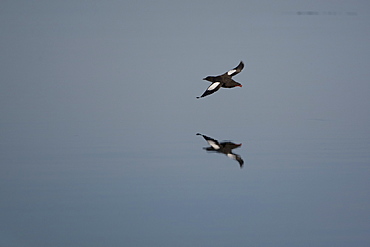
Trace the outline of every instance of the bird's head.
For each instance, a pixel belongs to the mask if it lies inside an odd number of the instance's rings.
[[[213,82],[213,77],[209,76],[206,77],[202,79],[205,80]]]

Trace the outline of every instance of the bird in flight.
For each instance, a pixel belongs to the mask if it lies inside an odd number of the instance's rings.
[[[239,147],[243,144],[236,144],[232,142],[228,141],[222,142],[221,143],[214,139],[205,135],[198,133],[195,135],[201,135],[207,142],[210,146],[211,147],[208,147],[202,148],[208,151],[226,154],[230,159],[236,160],[239,164],[241,169],[243,166],[244,162],[240,155],[232,153],[232,149],[234,149]]]
[[[233,80],[232,77],[236,75],[241,72],[244,67],[244,63],[241,61],[238,66],[221,75],[217,76],[208,76],[202,80],[206,80],[212,82],[212,83],[201,96],[195,98],[197,98],[198,99],[204,97],[213,93],[217,91],[222,87],[226,88],[241,87],[243,86],[239,83]]]

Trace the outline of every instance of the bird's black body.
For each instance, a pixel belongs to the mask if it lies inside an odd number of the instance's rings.
[[[231,70],[221,75],[217,76],[208,76],[202,80],[206,80],[212,82],[212,83],[207,89],[201,96],[196,98],[201,98],[211,94],[217,91],[222,87],[227,88],[232,88],[237,86],[242,87],[242,85],[231,78],[241,72],[244,67],[244,63],[241,61],[238,66]]]

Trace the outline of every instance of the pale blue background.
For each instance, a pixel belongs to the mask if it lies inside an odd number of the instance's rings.
[[[282,246],[370,246],[370,68],[370,1],[136,1],[2,1],[0,5],[0,76],[0,247],[38,246]],[[245,70],[234,78],[243,84],[243,88],[223,89],[213,95],[196,101],[209,84],[201,79],[208,75],[218,75],[236,66],[241,59],[245,62]],[[196,132],[221,140],[231,140],[244,145],[235,151],[246,161],[241,170],[237,163],[220,154],[208,154],[202,149],[207,143]]]

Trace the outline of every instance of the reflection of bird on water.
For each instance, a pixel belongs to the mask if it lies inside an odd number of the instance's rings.
[[[209,76],[203,79],[212,82],[212,83],[201,96],[197,97],[198,99],[204,97],[213,93],[217,91],[222,87],[227,88],[232,88],[238,86],[238,87],[242,87],[242,85],[231,78],[241,72],[244,67],[244,63],[241,61],[238,66],[231,70],[221,75],[217,76]]]
[[[219,143],[218,141],[207,136],[199,133],[197,133],[197,135],[201,135],[207,141],[210,146],[211,147],[208,147],[202,148],[208,151],[211,151],[225,154],[226,155],[230,158],[236,160],[239,164],[241,169],[243,166],[244,162],[240,155],[239,155],[232,153],[232,149],[234,149],[239,147],[243,144],[236,144],[232,142],[226,141],[228,142],[223,142]]]

